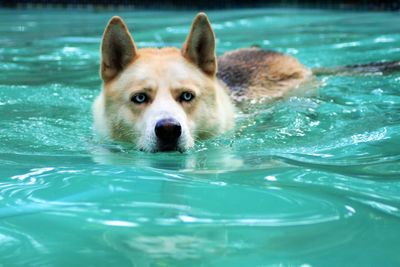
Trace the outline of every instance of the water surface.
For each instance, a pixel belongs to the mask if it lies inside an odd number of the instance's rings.
[[[256,107],[251,114],[239,113],[235,130],[219,138],[198,143],[194,149],[186,153],[166,153],[150,154],[132,150],[119,144],[100,144],[92,133],[91,104],[101,87],[98,72],[101,35],[109,18],[117,14],[124,17],[139,47],[160,46],[181,46],[195,12],[167,12],[145,11],[101,12],[53,10],[0,10],[0,266],[241,266],[400,266],[400,73],[344,76],[320,76],[321,87],[318,94],[297,96]],[[208,12],[218,39],[218,53],[253,45],[292,54],[309,67],[323,67],[378,61],[400,60],[400,17],[398,13],[361,13],[338,11],[271,9]]]

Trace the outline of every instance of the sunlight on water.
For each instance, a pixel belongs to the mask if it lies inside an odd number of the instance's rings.
[[[0,266],[69,266],[78,263],[84,266],[399,266],[400,224],[400,73],[317,77],[321,86],[318,92],[306,90],[287,99],[262,104],[254,103],[238,113],[236,130],[214,139],[200,142],[188,153],[169,153],[147,154],[116,143],[98,143],[92,132],[91,104],[99,90],[99,47],[103,30],[108,20],[116,12],[46,11],[0,10],[0,139]],[[216,32],[219,54],[232,49],[254,45],[295,55],[309,67],[325,67],[379,61],[400,60],[400,17],[395,13],[363,13],[311,10],[260,9],[254,10],[213,11],[208,13]],[[195,12],[118,11],[126,21],[139,47],[158,46],[181,46]]]

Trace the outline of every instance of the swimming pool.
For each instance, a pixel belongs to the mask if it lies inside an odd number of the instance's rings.
[[[255,107],[248,113],[238,113],[236,130],[219,138],[199,143],[193,150],[186,153],[143,153],[119,144],[100,144],[92,134],[91,104],[100,89],[98,70],[101,35],[109,17],[118,14],[124,18],[139,46],[181,46],[195,12],[162,12],[150,11],[100,12],[52,10],[0,10],[0,266],[179,266],[400,266],[400,73],[344,76],[319,76],[321,87],[318,93],[306,94]],[[218,39],[218,54],[240,47],[255,45],[292,54],[309,67],[332,66],[400,59],[400,17],[398,13],[361,13],[341,11],[278,9],[248,9],[208,12]]]

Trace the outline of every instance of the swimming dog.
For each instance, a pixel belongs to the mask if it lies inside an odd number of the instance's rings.
[[[113,17],[109,22],[104,32],[101,47],[101,63],[100,74],[103,81],[102,91],[93,104],[94,127],[101,136],[134,144],[138,149],[151,152],[162,151],[184,151],[194,146],[196,140],[223,134],[234,126],[234,103],[251,99],[282,97],[311,78],[313,72],[303,65],[295,58],[285,54],[253,48],[241,49],[227,53],[218,58],[216,56],[215,36],[207,16],[200,12],[194,19],[189,33],[181,49],[175,48],[146,48],[138,49],[126,25],[120,17]]]

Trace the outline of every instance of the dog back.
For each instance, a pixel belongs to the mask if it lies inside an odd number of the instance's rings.
[[[268,98],[277,98],[285,96],[289,91],[308,79],[311,75],[311,71],[304,66],[296,59],[288,55],[272,51],[268,51],[256,48],[245,48],[226,53],[218,58],[218,70],[217,77],[227,85],[234,100],[239,101],[251,99]]]

